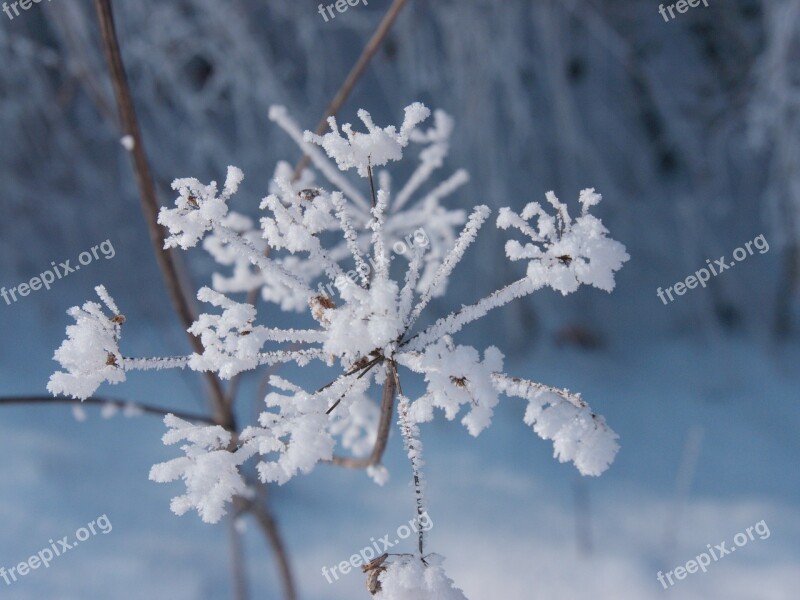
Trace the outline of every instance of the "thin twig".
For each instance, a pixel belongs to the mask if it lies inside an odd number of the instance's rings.
[[[228,520],[227,524],[229,531],[229,540],[231,551],[231,567],[233,586],[234,600],[248,600],[249,594],[247,580],[247,573],[243,557],[242,536],[237,527],[237,515],[232,515]]]
[[[136,179],[142,205],[158,264],[174,307],[185,329],[189,328],[195,319],[190,296],[184,291],[175,258],[170,251],[164,251],[164,233],[157,223],[159,207],[156,191],[146,155],[142,136],[129,87],[115,27],[110,0],[95,0],[104,49],[117,102],[123,133],[132,137],[133,143],[131,154]],[[286,600],[296,600],[294,583],[282,540],[272,517],[263,507],[252,504],[252,510],[275,552],[284,589]],[[219,378],[209,371],[206,376],[210,386],[215,422],[235,434],[236,430],[235,419]],[[190,342],[195,352],[202,353],[204,349],[200,339],[190,335]]]
[[[588,487],[583,479],[576,480],[573,488],[574,500],[574,510],[576,533],[576,539],[578,554],[583,557],[587,557],[591,556],[593,547],[592,539],[591,518],[591,507],[589,491]]]
[[[199,423],[216,424],[215,420],[208,416],[200,415],[167,409],[149,404],[119,400],[91,397],[82,401],[75,398],[42,396],[20,396],[18,397],[6,397],[0,398],[0,406],[35,404],[64,404],[81,405],[112,406],[122,410],[127,409],[133,409],[148,414],[163,416],[170,414],[187,421]]]
[[[145,149],[144,143],[129,86],[116,32],[110,0],[95,0],[102,38],[102,42],[113,86],[123,134],[132,137],[133,146],[130,152],[141,202],[157,262],[171,300],[184,328],[188,329],[195,320],[190,299],[183,288],[177,265],[171,251],[164,251],[164,232],[157,221],[160,208]],[[217,376],[207,372],[206,377],[211,388],[215,415],[218,423],[227,427],[232,424],[230,412],[225,410],[224,392]],[[189,340],[196,353],[203,353],[203,346],[199,339],[189,334]]]
[[[419,434],[418,429],[409,416],[410,405],[408,399],[400,393],[398,408],[399,418],[398,422],[412,470],[416,504],[417,520],[419,525],[425,513],[422,478],[421,441],[416,438]],[[420,556],[424,555],[424,528],[418,527],[418,547]],[[390,366],[393,372],[395,381],[399,383],[399,379],[394,362]]]
[[[266,506],[263,498],[259,501],[237,497],[233,499],[239,512],[248,512],[253,515],[266,537],[278,562],[278,568],[283,590],[283,595],[286,600],[297,600],[297,594],[286,548],[276,522],[274,518]]]
[[[371,192],[372,205],[374,209],[376,205],[376,195],[373,177],[373,174],[371,166],[371,160],[372,159],[368,158],[368,175]]]
[[[356,84],[363,74],[373,57],[379,49],[402,9],[408,0],[394,0],[394,1],[342,85],[327,108],[315,131],[319,135],[324,134],[328,126],[328,118],[335,115],[346,101]],[[298,180],[303,171],[309,164],[309,157],[305,154],[294,171],[294,181]]]
[[[227,388],[226,403],[229,407],[232,405],[236,397],[238,391],[242,373],[237,373],[231,380]],[[245,302],[257,308],[260,286],[259,287],[255,287],[248,291]],[[269,257],[271,249],[268,245],[264,250],[263,254],[265,257]],[[296,344],[289,348],[293,349],[297,346]]]

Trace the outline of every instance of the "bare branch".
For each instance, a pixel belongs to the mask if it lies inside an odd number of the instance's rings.
[[[110,0],[95,0],[102,38],[102,42],[116,99],[123,134],[132,137],[133,146],[130,152],[136,181],[155,254],[167,290],[184,329],[188,329],[195,319],[191,300],[183,288],[176,261],[171,251],[164,250],[164,232],[157,222],[159,207],[155,186],[151,173],[139,124],[131,94],[116,32]],[[223,389],[219,379],[209,372],[206,376],[212,392],[215,416],[219,424],[227,427],[232,424],[231,415],[226,409]],[[189,334],[189,340],[196,353],[203,353],[203,348],[199,339]]]
[[[247,575],[245,565],[243,558],[242,536],[236,525],[236,515],[232,515],[228,520],[227,524],[229,535],[229,542],[231,550],[231,569],[232,575],[234,600],[248,600],[249,595],[247,581]]]
[[[297,600],[297,594],[288,556],[284,542],[274,518],[262,498],[261,501],[236,497],[234,501],[238,512],[248,512],[253,515],[269,542],[278,563],[279,573],[283,589],[283,595],[286,600]],[[259,491],[266,491],[262,486]]]

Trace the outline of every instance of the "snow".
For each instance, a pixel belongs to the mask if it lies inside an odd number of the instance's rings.
[[[413,230],[414,249],[401,282],[395,280],[386,245],[392,224],[414,210],[399,211],[418,187],[442,166],[454,123],[439,111],[433,128],[423,133],[415,128],[431,114],[422,103],[408,105],[402,125],[377,128],[366,110],[358,113],[369,133],[356,134],[349,124],[342,127],[346,140],[331,119],[331,132],[321,137],[306,132],[304,141],[321,145],[342,172],[355,167],[361,177],[369,176],[373,207],[353,214],[346,194],[354,194],[339,176],[325,176],[342,189],[330,191],[322,187],[297,189],[283,164],[278,166],[271,194],[262,200],[261,239],[253,234],[252,221],[229,211],[228,205],[244,178],[243,171],[230,165],[221,194],[215,181],[207,185],[194,178],[177,179],[175,208],[161,208],[158,219],[169,231],[164,248],[191,248],[200,243],[225,266],[235,266],[233,279],[216,281],[232,291],[259,272],[269,290],[288,290],[289,305],[304,304],[317,327],[302,329],[259,325],[256,305],[236,301],[209,286],[198,289],[197,300],[221,311],[201,312],[187,331],[200,340],[203,349],[188,356],[123,358],[118,347],[122,317],[104,287],[96,291],[113,315],[107,317],[95,302],[69,311],[76,320],[55,357],[67,371],[52,375],[49,390],[87,398],[104,382],[124,382],[126,371],[185,367],[200,372],[214,372],[224,381],[264,365],[296,364],[300,367],[339,367],[340,375],[313,393],[283,377],[273,376],[257,425],[231,432],[219,426],[195,425],[168,414],[164,445],[185,441],[184,456],[154,465],[149,478],[161,484],[183,479],[187,493],[172,498],[171,510],[180,516],[194,509],[205,523],[218,523],[235,497],[250,494],[242,466],[257,455],[256,471],[261,482],[283,485],[300,474],[309,475],[320,462],[332,462],[338,441],[356,456],[372,456],[383,416],[367,397],[374,384],[397,395],[398,423],[411,467],[417,516],[427,513],[419,423],[432,420],[437,407],[452,421],[464,405],[469,407],[461,422],[476,437],[490,425],[502,393],[529,401],[524,421],[543,439],[553,441],[555,459],[573,462],[582,475],[600,475],[615,460],[618,436],[577,396],[547,385],[512,377],[503,372],[503,354],[493,345],[480,354],[473,346],[457,345],[451,337],[465,325],[548,284],[566,294],[584,283],[612,291],[615,273],[628,258],[623,245],[611,239],[601,221],[588,212],[602,200],[591,188],[580,194],[581,214],[574,222],[552,192],[546,195],[556,214],[550,217],[538,203],[530,203],[519,215],[503,208],[496,224],[502,229],[514,227],[534,242],[524,247],[512,241],[506,247],[509,260],[529,259],[528,276],[488,294],[483,299],[442,318],[425,330],[414,334],[414,327],[434,297],[444,294],[448,282],[492,211],[485,205],[476,206],[451,246],[427,262],[428,275],[421,273],[424,255],[416,239],[421,232],[426,247],[434,245],[424,229]],[[449,581],[435,564],[424,568],[424,533],[419,533],[420,566],[401,561],[387,571],[386,597],[434,597],[453,593]],[[372,167],[400,160],[410,141],[424,145],[420,165],[400,193],[402,202],[393,202],[390,174],[383,172],[377,177],[379,190],[373,191]],[[428,391],[413,402],[402,391],[409,375],[398,366],[423,376]],[[374,459],[367,473],[379,486],[388,482],[388,470]],[[315,281],[324,276],[334,281],[338,297],[312,291]],[[296,138],[296,126],[281,108],[274,108],[271,116]],[[332,246],[321,239],[335,223],[342,241]],[[351,258],[357,269],[346,273],[341,263]],[[459,221],[450,215],[440,233]],[[420,577],[419,589],[408,583],[411,575]],[[435,199],[424,200],[441,216]],[[526,222],[537,216],[537,232]]]
[[[619,435],[577,393],[507,374],[508,362],[495,345],[480,352],[474,346],[458,343],[451,337],[492,311],[549,286],[565,295],[584,285],[612,291],[616,274],[630,256],[591,211],[602,199],[592,188],[580,192],[581,210],[575,220],[552,192],[545,195],[553,214],[532,201],[519,213],[502,208],[496,223],[501,230],[512,228],[531,240],[524,245],[512,239],[505,245],[508,260],[528,262],[526,275],[443,317],[421,331],[414,328],[436,295],[442,294],[491,213],[487,206],[478,205],[446,249],[440,245],[434,263],[416,245],[404,272],[391,266],[386,247],[393,226],[415,210],[412,202],[401,212],[393,198],[391,176],[381,171],[374,206],[362,211],[344,189],[301,188],[291,181],[280,165],[270,195],[259,204],[266,215],[259,221],[261,236],[254,236],[254,222],[227,209],[244,176],[239,168],[229,167],[223,191],[194,179],[177,179],[175,208],[163,208],[159,220],[171,231],[166,246],[193,247],[200,242],[225,265],[235,267],[230,289],[249,282],[271,290],[286,289],[291,304],[304,305],[313,319],[311,329],[261,326],[255,306],[231,299],[221,291],[202,286],[197,298],[213,308],[200,314],[188,332],[200,338],[205,350],[188,356],[151,358],[123,357],[118,347],[122,317],[104,287],[96,290],[111,316],[96,302],[69,311],[76,321],[55,357],[67,371],[53,375],[52,390],[75,395],[92,394],[104,381],[124,380],[126,371],[178,367],[215,372],[224,380],[264,365],[296,364],[302,368],[286,378],[273,376],[256,424],[235,432],[217,426],[195,425],[168,414],[164,445],[181,444],[183,455],[153,465],[149,479],[163,484],[183,480],[186,493],[173,497],[170,507],[178,516],[194,510],[205,523],[218,523],[229,510],[234,497],[250,495],[243,468],[253,459],[261,482],[283,485],[301,475],[314,478],[319,464],[332,461],[338,445],[354,456],[368,456],[377,435],[379,410],[372,397],[383,382],[393,377],[398,387],[398,423],[412,474],[412,494],[418,515],[432,508],[422,455],[423,424],[433,420],[438,407],[450,421],[465,409],[461,421],[473,438],[486,437],[488,427],[502,409],[501,395],[522,399],[527,405],[521,420],[544,440],[552,441],[556,461],[573,463],[580,475],[598,476],[617,459]],[[385,164],[401,158],[410,143],[432,144],[422,151],[421,163],[405,189],[409,198],[421,182],[442,165],[453,123],[440,114],[434,129],[424,133],[414,128],[429,114],[417,104],[409,106],[402,126],[378,129],[364,111],[359,114],[369,132],[362,139],[347,126],[319,138],[308,136],[308,141],[321,144],[342,170],[372,168],[372,152]],[[393,554],[380,572],[378,598],[464,598],[433,555],[422,553],[434,541],[420,536],[415,554]],[[372,464],[366,473],[377,484],[390,486],[388,464]],[[314,284],[327,277],[336,281],[336,298],[314,293]],[[322,387],[308,383],[332,371],[340,373]],[[457,222],[450,213],[440,231],[449,231]],[[353,261],[358,278],[343,275]],[[600,396],[595,404],[609,406],[609,398]],[[289,130],[288,116],[275,114]]]
[[[355,167],[360,177],[368,177],[368,169],[372,166],[382,166],[391,161],[399,161],[403,156],[403,150],[408,144],[413,129],[430,115],[430,110],[421,103],[415,103],[405,108],[405,116],[399,132],[394,125],[383,128],[376,127],[370,115],[366,110],[359,110],[357,114],[367,129],[366,133],[354,131],[352,125],[348,123],[341,128],[346,137],[340,134],[335,117],[329,117],[328,122],[331,131],[321,136],[307,131],[304,135],[304,141],[317,144],[322,147],[331,158],[335,160],[340,170],[345,171]]]
[[[133,151],[135,147],[135,139],[130,135],[126,135],[120,138],[120,143],[123,147],[123,148],[129,152]]]
[[[483,362],[475,348],[461,345],[456,346],[450,336],[445,336],[436,343],[431,345],[420,355],[407,357],[404,362],[410,369],[424,374],[429,391],[413,403],[410,411],[416,422],[428,422],[434,418],[433,408],[442,409],[447,420],[453,420],[463,405],[469,407],[468,414],[463,417],[462,422],[472,436],[476,436],[491,423],[494,408],[499,400],[499,392],[492,379],[493,374],[503,370],[503,355],[494,345],[485,350]]]
[[[430,556],[425,559],[428,564],[423,564],[419,557],[402,558],[392,563],[379,578],[382,588],[374,597],[378,600],[467,600],[464,595],[447,576],[436,557]]]
[[[180,193],[174,209],[162,208],[157,221],[168,228],[171,234],[165,241],[165,249],[179,247],[185,250],[196,245],[206,232],[210,230],[215,222],[220,222],[228,213],[227,199],[237,190],[243,178],[243,173],[237,167],[229,166],[222,195],[217,196],[217,182],[212,182],[208,185],[201,184],[197,179],[191,178],[176,179],[172,184],[172,188]]]
[[[176,515],[180,516],[194,508],[205,523],[218,523],[226,513],[225,505],[235,496],[248,496],[249,492],[246,484],[238,469],[244,459],[244,452],[232,453],[226,450],[231,441],[231,433],[219,426],[197,426],[169,414],[164,419],[165,425],[170,429],[162,438],[164,445],[171,445],[184,441],[190,442],[180,447],[187,456],[154,465],[150,471],[149,480],[160,483],[166,483],[181,479],[186,483],[186,494],[173,498],[170,507]]]
[[[581,215],[573,221],[569,216],[567,206],[559,201],[553,192],[546,193],[547,202],[555,209],[555,215],[549,215],[539,203],[533,202],[528,204],[519,215],[508,208],[501,209],[497,222],[499,229],[514,227],[531,238],[531,242],[523,245],[515,240],[508,241],[506,245],[507,257],[512,260],[529,260],[527,274],[532,285],[536,288],[549,286],[565,295],[576,291],[581,284],[590,285],[609,292],[615,288],[614,275],[630,257],[621,243],[607,237],[608,232],[599,219],[588,213],[589,209],[600,202],[601,196],[591,188],[582,191],[579,198],[582,209]],[[535,217],[538,221],[536,230],[526,222]]]
[[[67,312],[76,322],[67,327],[67,338],[55,352],[54,358],[66,371],[58,371],[51,376],[47,389],[54,395],[61,394],[84,400],[89,397],[105,382],[112,384],[122,383],[127,379],[122,365],[124,360],[118,348],[121,332],[121,320],[113,318],[120,315],[116,305],[102,285],[94,289],[100,298],[111,312],[110,316],[104,313],[101,305],[95,302],[88,301],[81,307],[73,307]]]

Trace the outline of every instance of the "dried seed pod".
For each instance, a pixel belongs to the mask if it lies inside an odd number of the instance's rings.
[[[192,195],[187,196],[187,203],[196,208],[199,208],[199,204],[196,197]]]
[[[369,364],[371,358],[364,356],[354,363],[351,368],[352,371],[360,371]]]
[[[298,192],[298,196],[302,201],[311,202],[315,198],[319,196],[321,192],[317,189],[311,188],[307,188]]]
[[[379,574],[386,570],[386,569],[382,567],[371,571],[368,575],[366,585],[368,590],[371,595],[375,595],[382,590],[382,586],[379,580]]]
[[[380,574],[386,571],[388,568],[382,565],[388,559],[388,553],[385,553],[368,563],[368,564],[362,566],[362,571],[368,574],[366,585],[371,595],[376,595],[382,588],[379,578]]]
[[[126,320],[125,316],[121,314],[119,314],[112,317],[111,316],[111,321],[116,324],[119,325],[123,324]]]
[[[451,376],[450,379],[453,384],[457,386],[462,388],[466,388],[467,387],[468,379],[465,377],[459,377]]]
[[[324,294],[320,294],[310,299],[310,304],[312,315],[319,323],[324,324],[328,323],[328,320],[325,315],[327,310],[336,308],[335,302],[328,296]]]
[[[114,354],[109,352],[107,356],[106,365],[109,366],[118,366],[117,360],[115,355]]]

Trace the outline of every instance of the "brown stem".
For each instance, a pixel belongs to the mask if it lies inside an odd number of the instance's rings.
[[[147,404],[120,400],[91,397],[82,401],[77,399],[64,397],[34,396],[21,396],[19,397],[6,397],[0,398],[0,406],[35,404],[67,404],[80,405],[113,406],[119,409],[133,408],[147,414],[162,416],[170,414],[187,421],[199,423],[216,424],[212,417],[171,410]]]
[[[249,596],[247,582],[247,575],[245,565],[243,558],[242,536],[236,526],[236,517],[232,516],[228,520],[227,524],[229,532],[229,540],[231,551],[231,569],[232,575],[234,600],[248,600]]]
[[[340,88],[327,108],[316,130],[317,135],[322,135],[328,127],[327,119],[337,113],[345,102],[384,40],[405,4],[408,0],[394,0],[394,1]],[[308,155],[304,155],[302,159],[298,164],[294,173],[294,180],[298,179],[310,161]]]
[[[387,367],[387,375],[384,383],[382,403],[376,441],[370,457],[363,459],[358,459],[350,457],[333,456],[329,463],[347,468],[358,469],[364,469],[381,463],[388,441],[394,410],[394,404],[397,388],[397,381],[391,369]]]
[[[279,575],[282,583],[283,595],[286,600],[297,600],[297,595],[294,580],[286,548],[276,522],[263,500],[259,501],[238,497],[233,500],[240,512],[248,512],[253,515],[265,535],[278,562]]]
[[[143,140],[130,91],[117,37],[110,0],[94,0],[99,20],[103,45],[115,94],[123,133],[130,136],[134,143],[131,153],[134,171],[142,205],[158,264],[174,307],[184,328],[188,329],[195,319],[190,296],[184,291],[175,257],[171,252],[164,250],[164,233],[157,223],[159,206],[154,183],[147,159]],[[294,584],[283,544],[272,517],[261,508],[254,505],[254,514],[260,523],[276,554],[287,600],[296,600]],[[211,391],[214,422],[235,433],[236,423],[219,378],[209,371],[206,376]],[[203,346],[199,339],[190,335],[189,340],[195,352],[203,353]]]
[[[113,86],[123,134],[132,137],[133,147],[130,153],[142,207],[147,223],[157,262],[171,300],[184,328],[188,329],[195,320],[190,299],[183,288],[173,252],[164,250],[164,233],[157,220],[160,207],[145,150],[144,143],[131,94],[115,28],[112,8],[109,0],[94,0],[100,26],[103,47]],[[221,425],[233,428],[232,416],[226,409],[222,386],[216,375],[207,372],[206,377],[211,389],[216,420]],[[203,353],[203,346],[199,339],[189,334],[190,343],[195,352]]]

